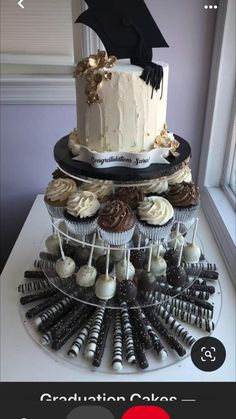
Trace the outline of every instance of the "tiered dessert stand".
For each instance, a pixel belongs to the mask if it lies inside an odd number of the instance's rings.
[[[136,230],[132,239],[128,244],[117,247],[99,243],[98,231],[86,237],[76,237],[69,233],[63,220],[52,219],[52,228],[55,241],[59,240],[59,246],[55,252],[50,253],[45,247],[45,238],[39,252],[39,259],[34,262],[34,267],[25,272],[25,282],[19,285],[20,301],[20,311],[25,325],[33,339],[52,355],[75,366],[105,373],[121,373],[126,374],[157,370],[178,362],[190,354],[191,348],[196,340],[213,332],[221,312],[221,292],[216,265],[205,260],[203,245],[197,235],[197,221],[193,220],[192,225],[182,225],[175,223],[172,229],[176,233],[160,243],[153,243]],[[145,172],[133,169],[121,172],[120,168],[114,169],[97,170],[72,160],[68,153],[65,139],[60,140],[55,147],[54,155],[60,170],[77,180],[90,183],[97,179],[105,179],[113,180],[114,189],[118,186],[142,186],[149,181],[165,175],[165,171],[172,172],[178,169],[190,156],[191,150],[188,143],[178,137],[182,150],[180,157],[170,162],[170,165],[152,165]],[[84,265],[95,266],[99,274],[116,277],[119,289],[119,274],[130,286],[121,290],[110,300],[97,298],[94,285],[87,288],[78,285],[74,275],[67,278],[59,278],[56,269],[56,261],[67,256],[71,257],[75,260],[77,272]],[[161,267],[165,262],[162,256],[168,261],[168,271],[172,269],[172,258],[178,258],[177,266],[185,271],[186,281],[181,287],[171,285]],[[201,249],[200,261],[196,263],[187,263],[182,256],[183,245],[194,240]]]

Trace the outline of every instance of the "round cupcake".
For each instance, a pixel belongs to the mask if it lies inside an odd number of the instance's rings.
[[[181,182],[191,183],[192,181],[192,175],[191,170],[188,165],[186,165],[181,169],[172,174],[173,175],[168,176],[168,182],[169,186],[176,184],[183,183]]]
[[[167,238],[171,230],[174,220],[174,211],[172,206],[169,201],[162,197],[156,196],[149,196],[151,197],[146,197],[143,201],[139,203],[137,216],[138,220],[138,226],[141,233],[146,237],[150,239],[155,241],[160,240]]]
[[[112,181],[106,181],[100,180],[102,181],[98,181],[91,183],[83,183],[80,188],[81,191],[87,191],[95,193],[99,202],[102,203],[106,202],[112,195],[113,193],[113,189],[112,185],[113,185]]]
[[[166,195],[166,197],[171,204],[174,208],[175,219],[177,222],[186,223],[192,220],[195,216],[200,203],[200,199],[199,188],[193,183],[182,182],[182,183],[172,185]]]
[[[162,196],[168,189],[168,184],[167,177],[163,177],[158,179],[150,181],[147,185],[141,187],[141,188],[143,192],[146,196]]]
[[[132,210],[135,210],[137,207],[139,202],[143,200],[144,196],[144,194],[142,190],[140,188],[136,187],[119,187],[115,193],[115,194],[114,198],[122,201],[125,202],[130,206]]]
[[[96,230],[97,224],[98,211],[100,207],[96,194],[88,191],[82,191],[71,194],[68,200],[65,212],[64,213],[65,221],[69,231],[75,235],[84,236],[90,234]]]
[[[131,240],[134,230],[135,226],[135,222],[134,215],[132,210],[128,204],[120,200],[116,199],[108,202],[101,210],[100,214],[98,218],[98,228],[101,236],[104,240],[112,245],[117,246],[127,243]]]
[[[51,181],[48,185],[46,191],[44,200],[50,215],[55,218],[63,218],[63,213],[69,197],[71,194],[77,191],[77,187],[75,182],[71,179],[63,178],[58,178]]]

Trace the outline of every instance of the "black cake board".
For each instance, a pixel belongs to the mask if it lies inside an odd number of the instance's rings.
[[[111,180],[119,182],[140,182],[148,180],[155,179],[172,174],[181,168],[184,162],[188,160],[191,156],[191,148],[188,142],[182,138],[174,134],[175,138],[181,144],[177,150],[180,155],[176,157],[172,156],[167,157],[169,164],[152,164],[148,167],[143,169],[135,169],[124,167],[116,167],[101,169],[95,168],[88,163],[73,160],[73,156],[68,147],[68,143],[69,135],[65,136],[57,142],[54,148],[54,157],[60,169],[70,176],[80,179],[89,177],[94,179]]]

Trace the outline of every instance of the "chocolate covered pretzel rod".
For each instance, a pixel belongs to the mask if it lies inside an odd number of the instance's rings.
[[[100,367],[105,348],[106,343],[110,325],[112,316],[112,310],[108,309],[107,309],[104,315],[102,324],[98,338],[96,348],[92,365],[96,367]]]
[[[153,348],[162,361],[164,361],[167,357],[168,355],[166,350],[158,336],[155,331],[151,325],[149,321],[143,312],[142,311],[142,316],[145,323],[146,324],[149,335],[151,337],[153,345]]]
[[[124,341],[124,345],[126,357],[127,362],[132,364],[136,363],[136,358],[134,348],[134,344],[132,328],[129,317],[128,308],[126,303],[121,301],[120,305],[121,309],[121,316],[122,332]]]
[[[142,369],[147,369],[149,366],[148,360],[147,360],[145,352],[143,345],[140,340],[138,331],[135,326],[133,326],[132,331],[133,331],[134,347],[135,354],[136,358],[136,362],[138,366]]]
[[[204,262],[193,263],[183,262],[183,267],[187,270],[193,269],[191,270],[196,273],[198,271],[199,273],[199,270],[208,272],[217,271],[217,267],[216,264],[215,264]]]
[[[88,336],[90,328],[91,328],[92,321],[91,317],[85,325],[84,325],[82,329],[79,333],[68,352],[68,356],[72,358],[73,358],[77,357]]]
[[[48,298],[47,299],[47,300],[37,305],[31,309],[26,312],[26,317],[30,319],[38,315],[39,314],[43,311],[47,309],[53,304],[57,303],[58,302],[64,298],[64,296],[61,291],[57,291],[52,297]],[[71,284],[63,288],[64,290],[71,293],[71,297],[73,294],[73,292],[76,286],[77,285],[72,284],[71,286]]]
[[[191,347],[196,340],[195,339],[182,325],[182,324],[177,321],[164,307],[160,305],[158,308],[158,316],[159,316],[163,319],[165,323],[169,328],[176,336],[178,338],[188,347]]]
[[[105,311],[105,309],[106,301],[104,301],[102,306],[97,309],[95,313],[92,321],[92,325],[89,333],[87,345],[86,345],[84,353],[85,357],[90,359],[93,358],[96,350],[98,339]]]
[[[176,298],[196,305],[210,310],[213,310],[213,305],[208,302],[204,301],[201,299],[191,295],[192,294],[187,294],[183,292],[183,293],[178,294]],[[158,286],[158,284],[155,288],[156,292],[160,292],[166,295],[172,296],[175,297],[176,295],[176,290],[167,286]]]
[[[177,308],[181,309],[201,317],[212,318],[213,316],[213,307],[212,305],[212,309],[207,309],[188,302],[182,300],[178,298],[169,298],[168,300],[166,295],[161,293],[154,293],[154,295],[149,297],[147,301],[148,303],[163,302],[162,305],[165,305],[166,302],[170,305]]]
[[[117,371],[121,371],[123,368],[123,354],[122,356],[123,351],[122,336],[122,332],[121,317],[120,310],[116,309],[115,312],[114,330],[113,337],[113,349],[112,364],[112,368]]]
[[[69,306],[70,307],[72,303],[73,305],[73,300],[71,296],[65,296],[64,294],[64,298],[49,307],[46,311],[42,313],[35,319],[35,323],[36,327],[38,327],[43,323],[49,319],[54,317],[56,313],[60,312],[64,309]],[[75,298],[78,297],[78,291],[74,291],[73,293],[73,297]]]
[[[45,273],[41,270],[36,271],[30,270],[28,270],[24,272],[24,277],[30,279],[46,279],[46,277]]]
[[[34,267],[37,268],[44,270],[54,271],[55,269],[55,262],[47,260],[35,260],[34,263]]]
[[[177,308],[173,306],[166,304],[165,305],[165,310],[166,310],[175,317],[191,325],[193,325],[201,329],[210,333],[210,332],[214,330],[215,326],[213,321],[209,319],[203,318],[195,315],[190,312],[184,311]],[[159,309],[157,307],[157,315]]]
[[[59,255],[55,255],[50,253],[44,252],[40,252],[39,255],[40,259],[49,261],[54,262],[56,262],[59,257]]]
[[[210,296],[210,294],[204,291],[199,291],[188,289],[186,289],[184,293],[187,295],[194,296],[192,297],[197,297],[198,299],[205,300],[209,300]]]
[[[193,284],[193,285],[188,288],[191,290],[200,291],[204,291],[210,294],[214,294],[215,292],[215,287],[213,286],[204,285],[196,283]]]
[[[18,292],[23,294],[37,291],[46,290],[52,288],[53,285],[47,280],[45,279],[43,279],[39,280],[30,282],[26,282],[18,285]]]
[[[52,336],[53,341],[52,342],[52,349],[59,350],[70,338],[72,336],[76,333],[77,333],[84,323],[86,322],[93,312],[94,308],[91,306],[84,306],[78,316],[73,318],[73,322],[72,320],[68,328],[63,328],[60,335],[57,335],[56,338]]]
[[[186,351],[180,342],[174,337],[173,337],[169,331],[158,317],[156,313],[153,312],[152,308],[147,308],[143,310],[145,314],[154,328],[167,342],[171,348],[177,352],[179,356],[183,357],[186,353]]]
[[[56,294],[57,292],[58,291],[54,288],[46,291],[43,291],[36,294],[31,294],[20,298],[20,302],[22,305],[26,305],[31,303],[34,302],[39,301],[43,299],[49,298]]]
[[[74,309],[74,308],[79,307],[80,303],[73,299],[71,299],[70,303],[67,305],[62,307],[61,309],[54,313],[53,317],[51,317],[46,320],[38,326],[38,330],[40,333],[44,333],[48,332],[60,321],[64,319],[66,315]]]
[[[137,331],[139,338],[140,342],[143,346],[146,349],[150,349],[153,347],[152,342],[150,337],[145,323],[143,319],[141,310],[139,305],[137,301],[135,300],[134,300],[128,305],[132,307],[138,307],[129,309],[129,315],[131,323],[131,324]]]

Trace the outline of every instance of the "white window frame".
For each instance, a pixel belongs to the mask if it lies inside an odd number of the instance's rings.
[[[226,265],[231,277],[235,281],[236,266],[235,255],[235,206],[222,186],[222,181],[226,172],[224,161],[229,156],[232,145],[231,142],[232,134],[233,116],[235,113],[234,102],[235,96],[234,92],[235,84],[235,59],[229,60],[235,52],[235,0],[221,0],[218,11],[210,81],[203,138],[199,172],[199,184],[201,192],[201,197],[202,207],[214,235],[225,259]],[[231,61],[233,65],[226,65]]]

